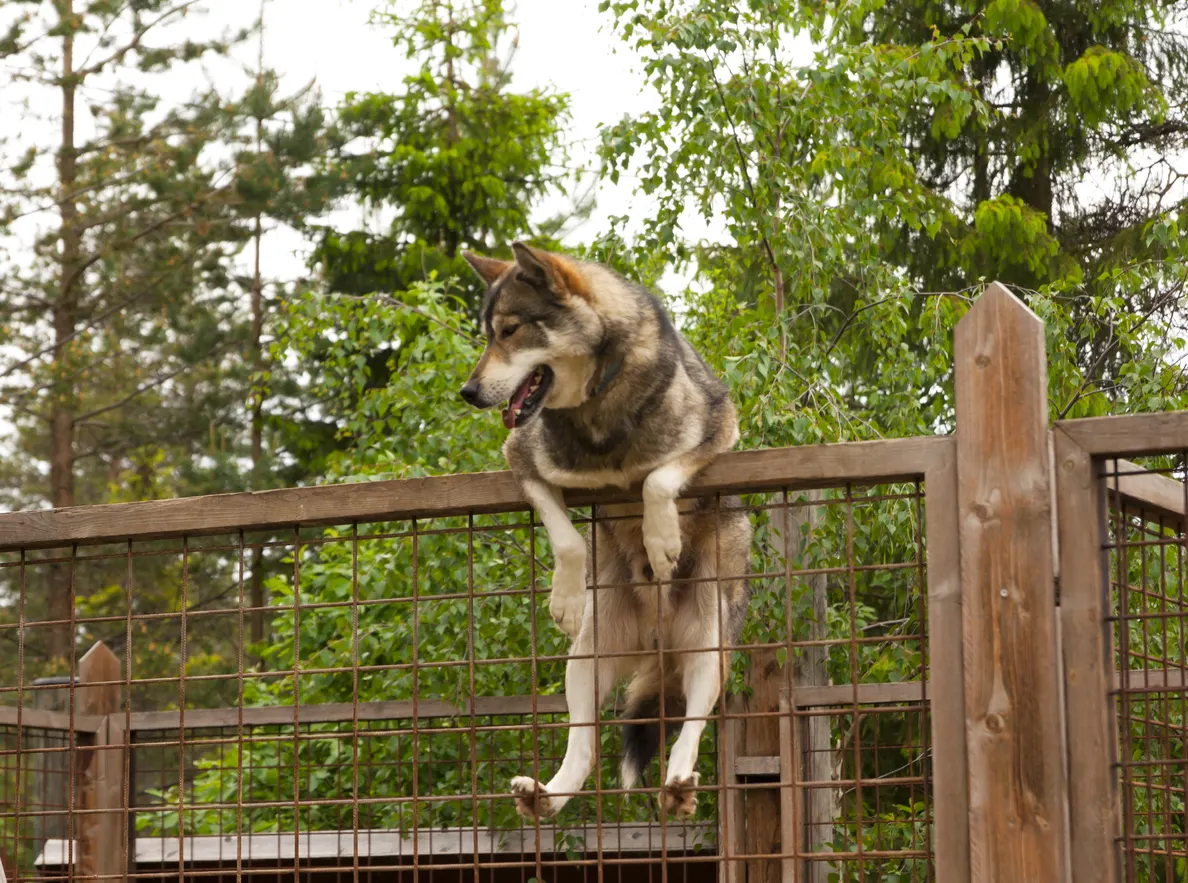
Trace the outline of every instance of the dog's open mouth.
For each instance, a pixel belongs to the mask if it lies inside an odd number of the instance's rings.
[[[503,423],[509,430],[523,424],[535,414],[546,395],[553,379],[553,372],[546,366],[540,366],[518,387],[509,400],[508,406],[502,411]]]

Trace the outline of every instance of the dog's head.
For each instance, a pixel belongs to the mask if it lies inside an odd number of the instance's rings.
[[[503,261],[466,252],[462,254],[488,286],[481,310],[481,323],[488,345],[460,394],[473,406],[484,409],[507,400],[502,420],[509,429],[524,425],[544,408],[573,407],[585,400],[602,335],[602,322],[592,306],[589,285],[577,264],[565,257],[513,242],[514,261]]]

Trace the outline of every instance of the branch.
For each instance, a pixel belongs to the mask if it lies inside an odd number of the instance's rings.
[[[61,340],[49,345],[34,353],[25,359],[12,365],[0,372],[0,380],[24,368],[41,357],[67,343],[82,334],[94,328],[111,316],[133,303],[145,294],[150,289],[142,288],[139,292],[120,302],[93,318],[85,325],[78,328]]]
[[[166,20],[183,12],[192,6],[196,5],[201,0],[185,0],[187,1],[166,11],[139,29],[127,43],[103,59],[75,72],[74,76],[79,79],[101,72],[109,64],[121,61],[126,55],[139,47],[144,37],[151,30]]]
[[[217,187],[213,187],[177,211],[164,217],[126,238],[120,242],[115,244],[115,248],[125,247],[133,244],[185,216],[185,214],[220,192]],[[113,249],[96,252],[79,264],[75,271],[66,282],[67,287],[72,286],[85,271],[105,256],[112,253]]]
[[[137,388],[133,392],[116,402],[91,411],[75,418],[75,426],[79,425],[105,413],[121,408],[129,403],[142,394],[166,382],[186,370],[189,366],[184,364],[174,370],[154,378]]]

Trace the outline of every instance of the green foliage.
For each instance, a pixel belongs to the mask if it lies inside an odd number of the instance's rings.
[[[1074,312],[1080,342],[1074,356],[1087,384],[1104,393],[1115,408],[1134,406],[1118,393],[1125,367],[1149,361],[1141,345],[1160,336],[1163,351],[1184,297],[1174,274],[1139,246],[1149,226],[1175,224],[1186,205],[1176,169],[1166,158],[1183,148],[1188,131],[1188,43],[1172,23],[1188,12],[1187,4],[1126,0],[1104,3],[979,0],[954,4],[925,0],[887,0],[849,5],[832,30],[820,31],[829,51],[854,45],[915,46],[925,41],[979,35],[991,41],[987,49],[944,74],[954,87],[969,90],[988,112],[963,119],[922,106],[907,110],[901,134],[923,187],[943,205],[937,225],[919,229],[908,223],[880,224],[875,232],[879,247],[914,285],[926,290],[957,290],[981,277],[1065,295],[1065,311]],[[1145,339],[1120,341],[1114,331],[1134,314],[1148,315]],[[1181,237],[1170,248],[1172,264],[1183,265],[1185,241]]]
[[[1092,127],[1105,123],[1111,114],[1123,119],[1133,111],[1141,111],[1159,107],[1159,98],[1140,63],[1123,53],[1111,50],[1103,46],[1092,46],[1079,58],[1067,65],[1063,72],[1063,80],[1074,116]]]
[[[470,322],[457,295],[436,281],[416,285],[394,297],[307,296],[284,305],[284,331],[274,350],[275,361],[294,355],[312,372],[307,393],[332,419],[341,450],[330,455],[324,464],[326,477],[405,477],[500,468],[503,430],[490,413],[479,413],[465,404],[457,394],[481,352],[482,343],[470,334]]]

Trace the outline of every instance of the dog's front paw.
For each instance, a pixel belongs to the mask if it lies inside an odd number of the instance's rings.
[[[679,779],[670,779],[662,788],[659,795],[661,809],[666,813],[682,820],[690,818],[696,810],[697,802],[695,790],[699,782],[699,773],[693,772],[689,778]]]
[[[680,555],[682,546],[679,522],[675,520],[658,519],[645,524],[644,543],[654,578],[663,582],[671,579]]]
[[[551,817],[556,811],[545,787],[532,778],[524,776],[517,776],[510,781],[510,789],[515,797],[517,812],[522,816],[531,820]]]
[[[580,629],[585,609],[586,598],[584,590],[580,589],[576,591],[568,590],[562,591],[555,585],[550,596],[549,611],[554,621],[563,632],[572,639],[576,637]]]

